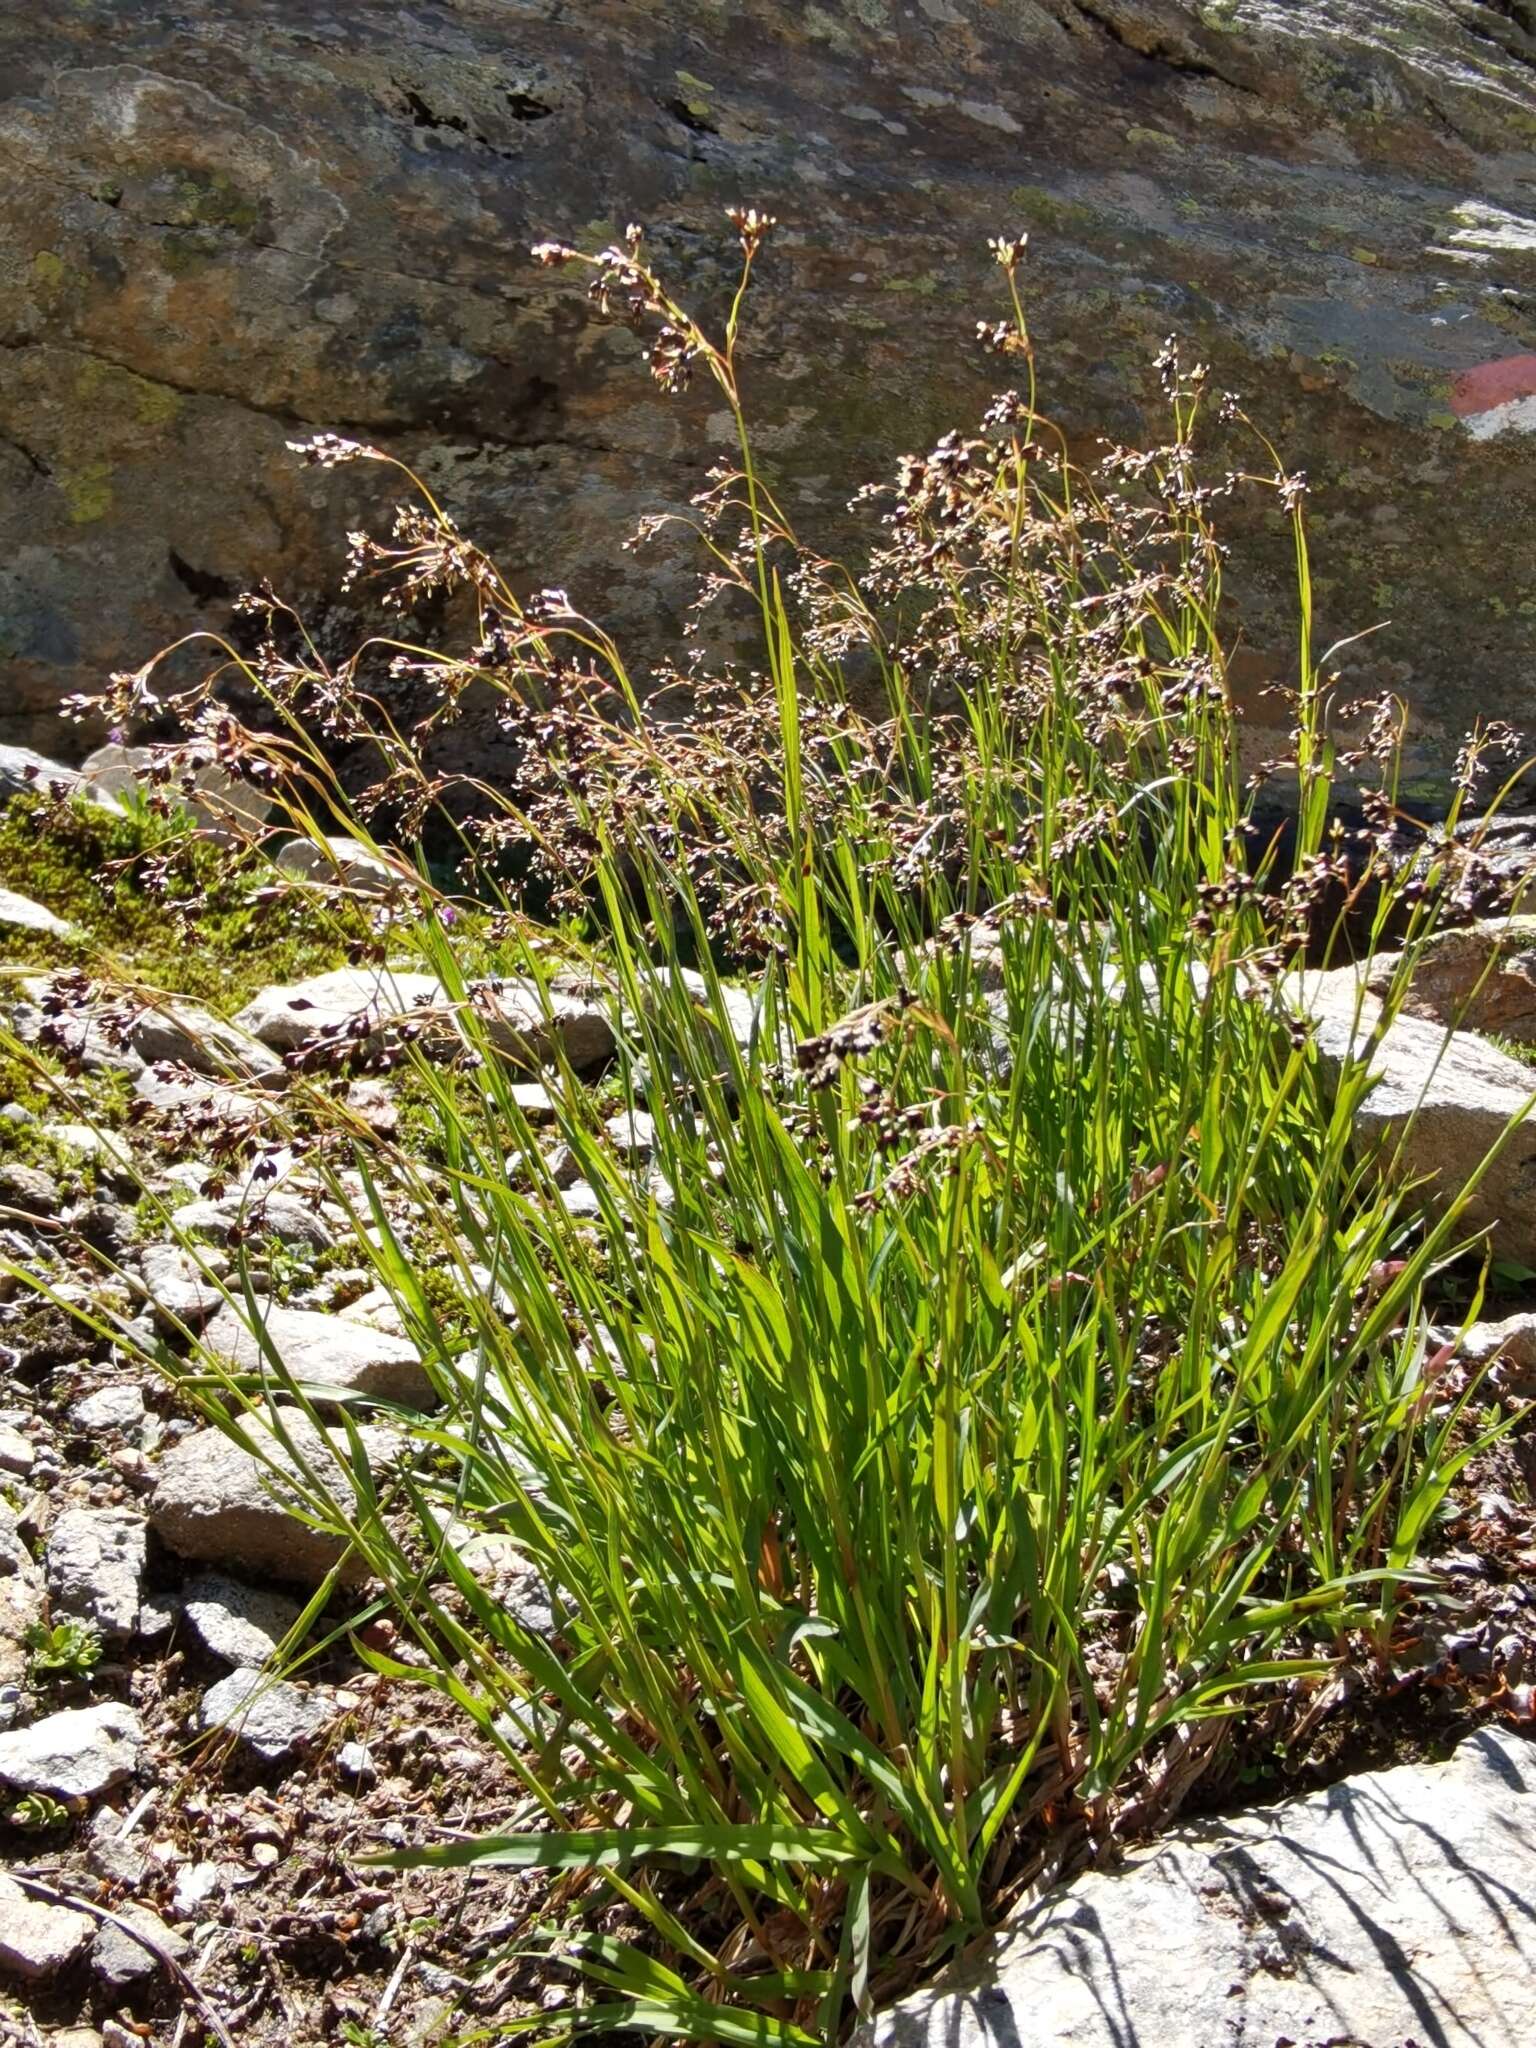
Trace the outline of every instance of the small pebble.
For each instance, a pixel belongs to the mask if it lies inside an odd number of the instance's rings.
[[[138,1632],[141,1638],[154,1641],[169,1634],[179,1617],[181,1604],[171,1595],[150,1595],[141,1601],[138,1617]]]
[[[0,1424],[0,1470],[22,1476],[31,1473],[36,1462],[36,1451],[30,1441],[14,1428]]]
[[[173,1888],[173,1895],[177,1912],[189,1918],[195,1910],[222,1887],[223,1871],[221,1864],[202,1862],[186,1866],[177,1872]]]
[[[342,1777],[360,1784],[370,1781],[375,1775],[371,1753],[366,1745],[357,1741],[348,1741],[341,1746],[337,1754],[337,1768]]]
[[[75,1402],[69,1410],[71,1421],[83,1429],[132,1431],[142,1423],[146,1410],[142,1390],[134,1385],[114,1385],[103,1388]]]
[[[114,1451],[109,1461],[113,1468],[132,1485],[148,1486],[153,1484],[155,1476],[143,1451],[131,1446],[123,1446]]]

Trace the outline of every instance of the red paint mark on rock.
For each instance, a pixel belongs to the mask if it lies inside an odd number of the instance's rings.
[[[1536,354],[1524,354],[1489,362],[1465,373],[1456,380],[1451,393],[1451,405],[1457,416],[1468,417],[1536,394]]]

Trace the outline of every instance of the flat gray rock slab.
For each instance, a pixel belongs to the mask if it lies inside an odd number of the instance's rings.
[[[378,895],[410,883],[414,878],[410,869],[402,863],[398,870],[354,839],[344,836],[332,836],[318,842],[303,838],[288,840],[276,853],[275,866],[290,878],[341,888],[359,895]]]
[[[137,1430],[144,1422],[147,1411],[144,1396],[140,1386],[124,1383],[104,1387],[75,1401],[69,1411],[70,1419],[77,1427],[85,1430],[105,1432]]]
[[[78,1122],[45,1122],[40,1134],[69,1159],[94,1165],[110,1179],[135,1181],[137,1172],[132,1146],[119,1133]]]
[[[284,1443],[253,1417],[244,1424],[249,1437],[266,1455],[259,1456],[216,1428],[200,1430],[178,1442],[165,1456],[149,1507],[150,1524],[167,1546],[183,1557],[299,1584],[317,1585],[343,1557],[347,1545],[327,1528],[313,1527],[299,1515],[304,1488],[298,1465]],[[285,1416],[285,1432],[319,1485],[333,1498],[345,1498],[351,1489],[348,1474],[352,1453],[347,1435],[339,1430],[322,1433],[296,1412]],[[403,1452],[402,1440],[386,1427],[360,1424],[356,1440],[375,1477],[380,1479]],[[355,1557],[343,1568],[343,1581],[353,1581],[364,1569]]]
[[[288,985],[275,985],[260,992],[234,1020],[237,1027],[278,1051],[288,1051],[327,1036],[355,1051],[376,1041],[389,1024],[412,1017],[429,1044],[449,1051],[465,1042],[455,1005],[435,976],[400,969],[347,967]],[[615,1037],[602,1004],[572,986],[552,986],[546,1001],[530,982],[510,980],[475,983],[468,998],[490,1045],[513,1065],[537,1070],[559,1048],[577,1071],[591,1071],[612,1056]]]
[[[899,2004],[857,2032],[854,2048],[1280,2048],[1508,2048],[1527,2037],[1536,2005],[1536,1745],[1506,1731],[1484,1730],[1465,1741],[1448,1762],[1369,1773],[1240,1818],[1181,1828],[1113,1873],[1090,1873],[1024,1913],[1014,1932],[950,1982]]]
[[[203,1075],[265,1081],[285,1073],[280,1056],[255,1038],[199,1006],[188,1002],[169,1001],[142,1009],[132,1023],[130,1045],[145,1063],[178,1062]]]
[[[1536,1314],[1522,1311],[1501,1320],[1473,1323],[1463,1334],[1448,1328],[1435,1332],[1436,1341],[1457,1343],[1459,1357],[1474,1367],[1491,1366],[1489,1383],[1495,1392],[1513,1400],[1526,1400],[1536,1396]]]
[[[170,1062],[139,1070],[134,1081],[135,1094],[159,1117],[185,1117],[203,1124],[264,1123],[272,1118],[276,1110],[271,1096],[253,1093],[251,1089],[203,1076]]]
[[[1485,920],[1437,931],[1419,947],[1412,969],[1412,980],[1403,1005],[1406,1014],[1461,1029],[1527,1043],[1536,1038],[1536,917],[1521,915]],[[1402,965],[1401,953],[1378,953],[1365,965],[1366,983],[1372,994],[1385,1000]]]
[[[289,1245],[302,1245],[318,1251],[327,1250],[334,1242],[333,1232],[312,1207],[293,1195],[275,1190],[266,1194],[232,1195],[215,1200],[199,1199],[177,1211],[174,1224],[180,1232],[198,1232],[221,1243],[244,1238],[259,1241],[274,1237]]]
[[[189,1583],[183,1590],[181,1604],[185,1618],[204,1645],[213,1654],[233,1666],[251,1669],[265,1665],[298,1619],[301,1611],[297,1602],[269,1589],[250,1587],[223,1575],[210,1573]]]
[[[205,1693],[199,1712],[200,1726],[207,1731],[224,1730],[235,1734],[257,1754],[270,1761],[280,1761],[319,1735],[332,1717],[332,1710],[307,1687],[269,1679],[257,1670],[241,1669],[232,1672]]]
[[[147,1552],[147,1525],[143,1516],[130,1510],[77,1508],[62,1513],[48,1535],[46,1555],[47,1582],[54,1610],[94,1624],[106,1642],[128,1642],[136,1631]]]
[[[79,772],[101,796],[115,800],[126,791],[141,796],[146,784],[157,787],[213,834],[232,824],[260,826],[272,809],[268,798],[233,776],[212,757],[198,759],[180,751],[173,767],[166,750],[108,742],[87,756]],[[165,779],[145,773],[159,766],[169,771]]]
[[[92,1940],[96,1924],[91,1916],[32,1897],[9,1876],[0,1875],[0,1972],[31,1981],[54,1977],[74,1963]]]
[[[0,925],[15,929],[28,930],[50,936],[67,938],[75,934],[75,928],[43,905],[8,889],[0,887]]]
[[[0,804],[19,794],[83,796],[98,807],[120,815],[123,808],[111,793],[80,770],[68,767],[25,746],[0,746]]]
[[[31,1472],[36,1461],[36,1449],[30,1440],[10,1424],[0,1423],[0,1471],[24,1477]],[[0,1571],[7,1571],[11,1568],[0,1558]]]
[[[344,967],[291,984],[270,986],[259,993],[234,1019],[237,1028],[277,1051],[290,1051],[325,1033],[340,1034],[356,1024],[359,1049],[383,1024],[417,1010],[431,1010],[445,1003],[445,993],[440,982],[431,975],[387,968],[371,969]]]
[[[0,1783],[14,1793],[40,1793],[62,1800],[95,1798],[134,1774],[144,1739],[138,1715],[127,1705],[109,1701],[94,1707],[57,1712],[25,1728],[0,1734]]]
[[[265,1310],[262,1326],[265,1346],[234,1308],[225,1305],[213,1319],[202,1338],[207,1350],[237,1372],[258,1374],[271,1372],[270,1346],[294,1380],[307,1386],[367,1395],[414,1408],[435,1406],[436,1394],[415,1345],[405,1337],[322,1312],[273,1305]]]
[[[140,1255],[139,1264],[143,1287],[157,1316],[163,1321],[198,1327],[224,1303],[224,1297],[213,1277],[226,1271],[228,1262],[219,1254],[203,1250],[198,1257],[170,1243],[147,1246]]]
[[[190,1943],[152,1911],[134,1901],[124,1901],[113,1908],[118,1922],[127,1922],[127,1927],[104,1921],[97,1927],[91,1949],[92,1972],[109,1992],[120,1996],[157,1978],[165,1967],[164,1957],[182,1964],[190,1952]],[[127,1928],[139,1929],[147,1939],[139,1941]]]
[[[0,1686],[22,1682],[27,1672],[26,1633],[42,1616],[45,1589],[43,1574],[19,1534],[17,1513],[0,1499]]]
[[[1326,1073],[1337,1074],[1346,1060],[1369,1060],[1374,1083],[1354,1116],[1354,1135],[1360,1150],[1398,1163],[1405,1174],[1425,1182],[1424,1197],[1431,1209],[1458,1196],[1512,1123],[1516,1128],[1481,1178],[1462,1216],[1468,1232],[1487,1230],[1495,1253],[1536,1264],[1536,1115],[1531,1114],[1536,1072],[1473,1031],[1453,1031],[1420,1017],[1399,1013],[1373,1048],[1371,1038],[1380,1021],[1381,1005],[1368,991],[1360,996],[1353,967],[1293,978],[1291,986],[1314,1021],[1314,1042]]]

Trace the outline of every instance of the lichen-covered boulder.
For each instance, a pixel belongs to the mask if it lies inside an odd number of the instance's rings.
[[[707,379],[679,403],[650,390],[630,335],[595,318],[567,277],[532,266],[527,247],[547,233],[597,247],[633,219],[655,224],[655,257],[680,290],[718,317],[736,254],[722,209],[749,201],[780,216],[750,320],[748,388],[765,463],[814,540],[844,546],[847,494],[905,448],[973,418],[1003,373],[973,345],[976,318],[998,311],[988,235],[1030,229],[1031,305],[1050,405],[1078,441],[1159,437],[1166,421],[1150,359],[1169,332],[1182,333],[1314,483],[1319,643],[1391,620],[1340,658],[1347,686],[1396,685],[1414,705],[1413,779],[1433,788],[1473,713],[1530,709],[1536,624],[1527,596],[1536,504],[1536,35],[1526,0],[870,0],[851,6],[673,0],[318,6],[311,0],[186,0],[171,13],[138,0],[12,0],[0,29],[0,738],[74,745],[54,706],[191,626],[226,623],[230,595],[261,573],[302,604],[336,583],[342,530],[389,508],[399,484],[366,464],[325,474],[296,467],[287,442],[336,425],[406,458],[518,579],[552,581],[654,647],[676,628],[692,577],[669,553],[618,551],[637,510],[685,506],[732,438]],[[1235,503],[1232,584],[1242,595],[1247,641],[1233,683],[1260,716],[1275,716],[1256,688],[1291,662],[1287,536]],[[482,773],[495,734],[470,706],[457,734]],[[1263,451],[1236,435],[1217,458],[1265,467]]]

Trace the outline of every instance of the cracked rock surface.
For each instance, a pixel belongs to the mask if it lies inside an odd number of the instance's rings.
[[[858,2048],[973,2048],[1010,2041],[1050,2043],[1055,2048],[1276,2048],[1277,2043],[1440,2043],[1445,2048],[1486,2048],[1518,2038],[1529,2014],[1536,1960],[1536,1744],[1491,1728],[1468,1738],[1447,1762],[1372,1772],[1240,1818],[1182,1827],[1115,1873],[1092,1873],[1041,1900],[979,1964],[951,1984],[899,2005],[857,2036]]]
[[[863,0],[854,8],[659,0],[318,7],[310,0],[191,0],[171,12],[139,0],[12,0],[0,31],[0,639],[8,669],[0,736],[53,751],[78,742],[56,704],[195,625],[224,626],[231,596],[261,573],[301,605],[335,584],[343,532],[389,505],[366,466],[317,479],[284,446],[320,427],[379,442],[410,463],[516,579],[554,580],[654,649],[675,627],[692,591],[691,562],[617,551],[639,511],[686,507],[724,432],[704,390],[679,405],[650,391],[631,338],[590,318],[568,280],[532,266],[527,247],[546,234],[599,245],[632,218],[651,224],[662,269],[710,315],[721,309],[734,250],[721,210],[748,201],[781,217],[749,318],[755,399],[777,483],[817,545],[847,546],[846,498],[901,452],[975,419],[998,377],[971,343],[976,319],[996,317],[987,236],[1029,229],[1032,309],[1051,408],[1072,434],[1154,439],[1163,427],[1151,357],[1177,331],[1325,495],[1317,644],[1392,620],[1348,656],[1349,692],[1391,686],[1415,705],[1414,771],[1441,781],[1473,711],[1529,708],[1536,613],[1478,598],[1523,588],[1536,494],[1527,436],[1536,352],[1536,34],[1526,5],[1462,0]],[[1233,682],[1259,718],[1276,715],[1257,692],[1290,657],[1283,534],[1237,506],[1233,576],[1249,629]],[[460,731],[478,767],[494,735],[470,717]]]

